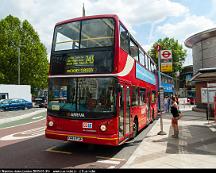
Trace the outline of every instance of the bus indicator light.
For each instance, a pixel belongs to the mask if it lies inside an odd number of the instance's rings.
[[[101,125],[100,128],[102,132],[103,130],[103,132],[107,130],[107,129],[106,125]]]
[[[51,127],[55,124],[54,123],[53,121],[49,121],[48,125]]]

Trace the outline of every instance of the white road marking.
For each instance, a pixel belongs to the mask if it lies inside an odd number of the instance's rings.
[[[37,128],[21,132],[19,132],[5,136],[0,138],[0,140],[4,141],[13,140],[17,140],[31,138],[39,136],[44,135],[44,133],[45,127],[40,127],[38,128]]]
[[[31,118],[33,119],[33,120],[42,118],[44,116],[38,116],[36,117]]]
[[[11,128],[19,126],[23,125],[21,126],[25,125],[32,124],[43,120],[47,118],[45,116],[44,118],[39,120],[26,123],[22,124],[20,124],[16,125],[3,128],[0,128],[0,130],[2,130]]]
[[[216,129],[213,127],[209,127],[209,128],[212,132],[216,132]]]
[[[120,164],[120,161],[108,160],[99,160],[96,162],[108,164],[112,164],[116,165]]]
[[[42,110],[35,111],[33,112],[18,116],[14,117],[7,118],[1,119],[0,120],[0,124],[2,124],[10,122],[15,121],[26,118],[33,116],[37,114],[42,113],[48,111],[46,109],[42,109]]]

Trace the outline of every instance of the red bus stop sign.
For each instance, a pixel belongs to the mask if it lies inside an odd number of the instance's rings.
[[[170,50],[162,50],[161,53],[161,59],[172,59],[172,54]]]

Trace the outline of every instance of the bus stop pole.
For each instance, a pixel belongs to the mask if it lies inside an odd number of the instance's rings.
[[[161,64],[160,59],[161,59],[160,50],[160,45],[157,45],[158,57],[158,80],[159,78],[158,82],[159,88],[158,86],[159,90],[159,98],[160,102],[159,100],[160,115],[160,130],[162,131],[158,132],[158,135],[166,135],[166,132],[163,131],[163,122],[162,118],[163,112],[162,114],[163,108],[163,103],[162,105],[163,101],[164,97],[163,98],[164,93],[161,89],[161,75],[160,70],[161,66],[160,62]]]

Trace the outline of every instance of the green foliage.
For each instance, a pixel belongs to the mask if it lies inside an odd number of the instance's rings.
[[[20,84],[27,85],[31,85],[32,89],[37,88],[46,88],[47,86],[48,65],[47,54],[45,46],[41,43],[38,35],[30,23],[26,19],[22,22],[16,17],[10,15],[0,21],[0,83],[7,84],[17,84],[18,78],[18,47],[20,47]]]
[[[182,45],[178,43],[178,40],[176,40],[173,38],[163,38],[165,39],[160,39],[156,42],[153,45],[149,52],[148,52],[151,57],[152,57],[157,64],[158,60],[158,54],[156,49],[155,48],[158,43],[161,47],[161,50],[172,50],[173,64],[173,72],[168,74],[174,77],[175,77],[177,71],[181,72],[183,63],[185,60],[186,55],[187,57],[187,52],[183,47]]]

